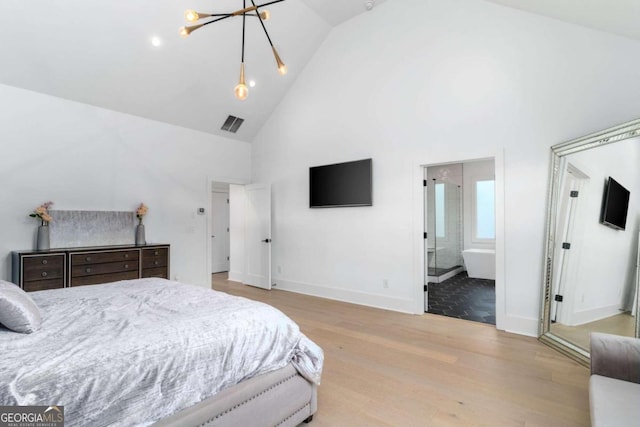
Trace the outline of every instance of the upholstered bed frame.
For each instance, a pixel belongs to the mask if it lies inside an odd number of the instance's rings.
[[[290,363],[282,369],[255,377],[224,390],[212,397],[162,420],[152,425],[156,427],[219,426],[267,426],[290,427],[296,426],[303,422],[310,422],[317,408],[317,386],[311,383],[299,374]]]

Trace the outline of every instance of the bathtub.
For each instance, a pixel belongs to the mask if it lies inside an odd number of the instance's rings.
[[[495,249],[467,249],[462,251],[465,266],[467,270],[467,273],[470,278],[475,278],[495,280]]]

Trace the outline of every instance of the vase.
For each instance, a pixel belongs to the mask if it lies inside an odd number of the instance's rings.
[[[37,228],[37,235],[36,250],[49,250],[50,248],[49,227],[47,222],[43,221],[41,225]]]
[[[146,245],[145,234],[145,230],[144,226],[141,221],[136,227],[135,242],[136,245]]]

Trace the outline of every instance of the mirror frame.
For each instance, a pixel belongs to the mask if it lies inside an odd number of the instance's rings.
[[[555,334],[551,330],[550,312],[551,302],[551,285],[553,281],[553,266],[556,223],[556,213],[559,195],[559,182],[561,161],[564,156],[640,136],[640,118],[608,129],[552,146],[547,201],[544,266],[539,332],[539,340],[586,366],[590,365],[590,357],[589,352],[569,341]],[[636,293],[635,336],[638,337],[640,332],[640,310],[639,306],[640,300],[640,273],[636,264]]]

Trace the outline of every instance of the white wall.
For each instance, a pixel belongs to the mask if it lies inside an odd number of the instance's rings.
[[[70,210],[134,210],[141,201],[150,207],[145,221],[147,242],[171,243],[171,275],[184,281],[209,286],[207,248],[209,242],[207,216],[195,215],[198,207],[209,208],[209,176],[229,176],[246,182],[250,174],[250,145],[183,128],[8,86],[0,84],[0,176],[2,184],[0,195],[3,205],[0,211],[0,279],[11,279],[10,250],[33,249],[37,222],[27,215],[42,202],[53,200],[55,209]]]
[[[572,237],[578,240],[579,245],[572,244],[570,259],[575,262],[568,296],[570,300],[568,313],[563,305],[560,321],[568,325],[578,325],[618,314],[623,308],[630,309],[629,291],[634,285],[634,279],[640,222],[640,138],[635,138],[568,155],[566,160],[589,176],[579,193],[576,226]],[[599,223],[605,181],[610,176],[630,191],[629,211],[625,230],[616,230]]]
[[[536,336],[542,283],[544,228],[550,145],[636,118],[640,107],[640,81],[637,76],[640,43],[482,1],[470,0],[393,0],[334,29],[255,140],[252,149],[253,181],[273,184],[273,257],[278,287],[395,309],[417,312],[414,302],[421,288],[422,165],[501,156],[497,171],[505,178],[504,199],[497,202],[504,206],[505,251],[504,288],[497,297],[498,310],[505,312],[497,327]],[[331,163],[373,157],[374,207],[312,210],[308,208],[308,167]],[[386,278],[390,288],[382,287]]]
[[[428,183],[434,179],[445,182],[449,182],[455,185],[459,186],[463,185],[463,163],[456,163],[452,164],[442,165],[427,166],[427,179]]]

